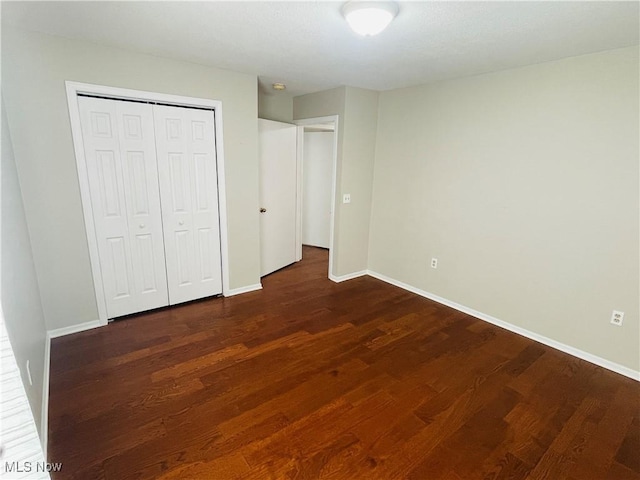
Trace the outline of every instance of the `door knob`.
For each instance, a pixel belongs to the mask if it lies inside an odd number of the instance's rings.
[[[260,213],[265,213],[267,211],[266,208],[260,208]]]
[[[183,221],[179,221],[178,223],[180,226],[184,225],[184,222]]]
[[[142,229],[146,228],[145,227],[145,224],[139,224],[139,228]]]

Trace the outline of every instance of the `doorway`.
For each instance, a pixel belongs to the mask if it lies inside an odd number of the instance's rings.
[[[302,229],[302,245],[327,249],[330,248],[331,197],[333,141],[334,133],[332,124],[321,124],[304,127],[304,134],[302,168],[302,211],[301,215]]]
[[[336,196],[338,140],[338,115],[312,118],[297,121],[298,131],[298,237],[299,260],[303,257],[303,246],[328,249],[328,278],[334,279],[333,270]],[[311,251],[308,247],[305,251]]]
[[[303,244],[328,250],[328,277],[333,280],[333,257],[337,160],[338,144],[338,115],[297,120],[295,125],[263,119],[259,119],[260,204],[259,209],[261,233],[261,278],[303,259]]]

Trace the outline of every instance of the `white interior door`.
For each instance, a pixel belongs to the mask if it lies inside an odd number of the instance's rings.
[[[260,202],[261,260],[261,277],[296,261],[296,229],[297,171],[296,159],[297,129],[295,125],[267,120],[259,119],[259,152]]]
[[[154,135],[154,123],[151,105],[85,97],[78,98],[93,213],[108,317],[112,318],[168,305],[163,239]]]
[[[331,198],[331,192],[334,132],[305,132],[303,148],[303,191],[302,214],[302,243],[306,245],[329,248],[330,242]]]
[[[156,139],[166,258],[166,264],[170,305],[222,293],[221,259],[214,121],[214,111],[179,107],[154,105],[153,110],[156,129]]]

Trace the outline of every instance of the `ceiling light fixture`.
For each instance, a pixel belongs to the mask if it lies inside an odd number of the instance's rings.
[[[278,91],[282,91],[286,89],[286,85],[282,83],[273,83],[272,86],[273,89]]]
[[[399,9],[397,4],[393,2],[381,1],[351,1],[342,6],[342,12],[347,22],[353,31],[363,36],[371,36],[379,34],[387,27],[397,14]]]

